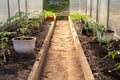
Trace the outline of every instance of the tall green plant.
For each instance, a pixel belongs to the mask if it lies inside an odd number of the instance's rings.
[[[17,21],[17,26],[18,26],[22,27],[20,29],[21,34],[22,33],[20,37],[21,37],[22,40],[25,36],[26,31],[27,33],[28,28],[35,26],[35,22],[34,24],[33,20],[28,19],[28,14],[26,13],[20,13],[22,12],[18,13],[19,17],[19,19]]]

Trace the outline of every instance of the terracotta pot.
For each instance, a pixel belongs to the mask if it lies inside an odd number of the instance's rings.
[[[46,20],[49,21],[53,21],[54,19],[54,17],[46,17]]]

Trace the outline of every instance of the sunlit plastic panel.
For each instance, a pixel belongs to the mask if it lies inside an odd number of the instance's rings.
[[[99,23],[104,25],[107,26],[107,12],[108,4],[108,0],[99,0],[99,7],[98,14],[99,18],[98,16],[99,20],[98,19]]]
[[[90,0],[87,0],[87,15],[90,15]]]
[[[114,30],[116,34],[114,35],[117,35],[120,39],[120,0],[110,0],[110,12],[109,23],[109,27],[113,30]]]
[[[8,16],[8,11],[7,0],[0,0],[0,22],[5,22],[7,20]]]
[[[97,0],[92,0],[92,17],[95,21],[96,20],[96,16],[97,8]]]
[[[87,0],[80,0],[80,10],[81,14],[86,14],[87,4]]]
[[[73,13],[80,12],[80,4],[81,0],[73,0],[75,1],[71,0],[70,1],[70,13]]]
[[[10,6],[10,16],[14,16],[18,11],[18,0],[9,0]]]
[[[36,12],[37,11],[42,12],[43,10],[43,0],[27,0],[28,13]]]
[[[27,1],[23,0],[20,0],[20,10],[21,12],[25,12],[26,11],[26,7],[25,4],[26,6],[25,2]]]

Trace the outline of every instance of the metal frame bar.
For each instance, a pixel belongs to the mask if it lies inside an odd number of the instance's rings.
[[[7,0],[8,10],[8,18],[10,18],[10,7],[9,0]]]
[[[18,0],[18,12],[20,12],[20,0]]]
[[[27,0],[25,0],[25,5],[26,13],[28,13],[28,9]]]
[[[97,0],[97,4],[96,13],[96,22],[99,22],[99,17],[98,19],[99,14],[98,10],[99,12],[99,0]]]
[[[88,0],[86,0],[86,16],[87,14],[87,4]]]
[[[110,0],[108,0],[107,12],[107,29],[109,29],[109,17],[110,5]]]
[[[92,2],[94,1],[90,0],[90,17],[92,17]]]

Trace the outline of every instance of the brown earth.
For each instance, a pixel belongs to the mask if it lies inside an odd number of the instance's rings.
[[[79,60],[78,55],[76,52],[76,49],[75,49],[73,41],[71,31],[70,33],[70,28],[68,22],[69,21],[63,20],[59,20],[61,21],[57,21],[55,31],[53,35],[53,37],[51,42],[51,46],[49,48],[48,54],[46,59],[47,59],[43,69],[42,79],[40,80],[84,80],[84,78],[83,74]]]
[[[116,61],[112,59],[108,58],[105,58],[104,60],[105,55],[107,54],[104,49],[100,46],[99,45],[98,43],[94,43],[92,39],[92,36],[89,36],[81,34],[82,33],[81,31],[81,27],[83,27],[83,25],[79,22],[73,22],[74,24],[74,26],[78,35],[80,41],[82,45],[84,51],[89,63],[92,70],[93,74],[95,78],[95,80],[120,80],[120,70],[112,71],[115,67]]]
[[[27,80],[27,78],[31,70],[33,65],[36,60],[35,58],[40,50],[41,47],[46,36],[49,29],[49,27],[51,24],[51,22],[45,22],[44,24],[39,27],[34,27],[36,28],[30,29],[27,33],[27,35],[36,37],[37,38],[36,42],[36,46],[34,52],[31,54],[18,54],[14,51],[13,46],[11,40],[10,40],[8,44],[9,44],[8,48],[10,49],[11,53],[10,55],[7,55],[7,63],[2,63],[3,60],[1,56],[0,59],[0,80]]]

